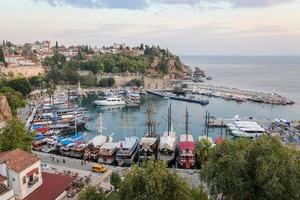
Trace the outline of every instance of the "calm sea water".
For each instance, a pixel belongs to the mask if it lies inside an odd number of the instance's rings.
[[[176,101],[172,101],[173,119],[174,128],[179,135],[184,132],[184,118],[186,107],[190,115],[190,125],[189,123],[190,132],[196,136],[203,134],[204,128],[204,119],[206,110],[216,117],[231,118],[236,115],[252,117],[262,119],[268,119],[283,118],[292,120],[296,119],[300,119],[300,57],[288,56],[284,57],[262,56],[181,56],[182,61],[192,67],[198,66],[206,71],[206,74],[213,77],[209,84],[226,86],[259,91],[274,92],[284,95],[296,102],[296,104],[288,106],[274,106],[249,102],[239,103],[213,98],[208,98],[210,102],[209,105],[205,106]],[[90,115],[93,116],[93,120],[87,124],[89,131],[86,138],[90,138],[98,134],[96,128],[99,112],[103,113],[104,120],[106,128],[105,134],[109,135],[113,133],[116,140],[120,140],[127,136],[135,134],[138,136],[142,136],[145,130],[144,124],[146,117],[144,113],[147,105],[145,101],[139,109],[127,108],[120,108],[114,109],[94,107],[90,104],[88,100],[82,102],[91,108]],[[156,111],[156,120],[160,123],[156,130],[162,132],[167,128],[166,115],[169,101],[156,97],[150,95],[150,100],[153,104]],[[220,135],[220,129],[213,129],[210,134],[213,138]]]

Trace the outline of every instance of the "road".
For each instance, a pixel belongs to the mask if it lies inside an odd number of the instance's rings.
[[[51,164],[48,166],[56,166],[56,167],[69,169],[69,171],[76,171],[79,173],[84,174],[82,173],[90,174],[92,175],[92,179],[97,179],[104,175],[101,174],[92,172],[92,165],[98,163],[90,162],[85,163],[87,164],[82,165],[81,160],[62,156],[54,155],[54,162],[50,156],[53,155],[54,154],[49,154],[41,152],[35,151],[34,151],[35,154],[40,158],[42,163]],[[191,170],[181,169],[170,169],[173,170],[188,182],[193,187],[197,186],[201,184],[199,177],[198,170],[193,170],[193,173],[191,173]],[[107,165],[104,166],[111,172],[117,172],[121,174],[123,174],[126,169],[130,169],[127,167],[122,167]],[[63,159],[65,159],[65,163],[63,163]],[[58,158],[58,162],[57,164],[57,160]]]

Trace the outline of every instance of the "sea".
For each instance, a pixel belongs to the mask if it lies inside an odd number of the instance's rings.
[[[207,111],[215,118],[232,118],[236,116],[242,117],[252,117],[256,119],[272,120],[277,119],[300,120],[300,56],[193,56],[180,56],[183,63],[187,64],[192,68],[198,67],[204,70],[207,75],[212,77],[212,80],[206,81],[207,84],[231,87],[256,91],[273,92],[283,95],[296,102],[294,105],[273,105],[248,102],[238,103],[217,98],[201,97],[209,100],[208,106],[203,106],[196,104],[164,99],[151,95],[144,97],[140,108],[113,107],[97,107],[91,104],[95,97],[81,100],[81,105],[89,108],[89,114],[93,119],[87,123],[86,139],[90,139],[98,134],[97,127],[99,117],[99,113],[103,113],[104,122],[106,129],[103,133],[109,136],[113,134],[113,138],[117,141],[129,136],[135,135],[139,137],[143,135],[146,129],[145,125],[147,104],[148,100],[153,106],[156,112],[154,117],[158,122],[156,129],[158,133],[162,134],[167,128],[167,110],[170,103],[172,107],[172,122],[174,130],[178,135],[185,133],[185,115],[187,109],[189,116],[189,133],[194,135],[195,138],[204,134],[204,127],[205,115]],[[224,136],[224,131],[217,128],[209,130],[209,135],[213,138]]]

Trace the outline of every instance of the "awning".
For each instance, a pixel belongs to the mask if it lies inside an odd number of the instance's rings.
[[[26,174],[28,177],[33,175],[37,172],[38,168],[36,168],[32,170]]]

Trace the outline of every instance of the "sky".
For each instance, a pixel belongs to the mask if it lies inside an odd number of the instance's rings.
[[[109,45],[113,43],[125,43],[132,46],[142,43],[152,45],[157,45],[166,48],[179,55],[300,55],[300,0],[0,0],[0,17],[1,21],[0,32],[0,39],[11,41],[18,44],[40,40],[50,40],[54,44],[56,40],[61,44],[69,45],[86,44],[93,46]]]

